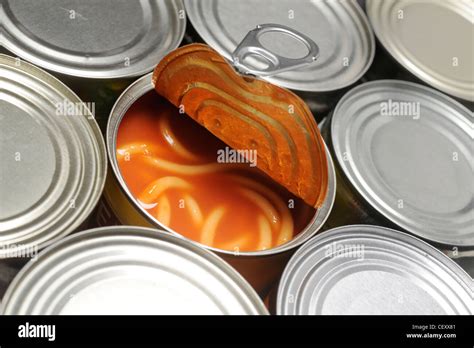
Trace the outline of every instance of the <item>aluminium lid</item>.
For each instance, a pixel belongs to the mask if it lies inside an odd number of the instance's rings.
[[[474,283],[467,273],[440,251],[417,238],[401,232],[377,226],[361,225],[352,225],[337,228],[320,234],[311,240],[296,252],[287,265],[279,285],[277,301],[277,313],[286,315],[301,314],[358,315],[429,315],[474,314]]]
[[[42,252],[36,261],[30,263],[21,270],[8,289],[4,298],[2,312],[6,314],[102,314],[253,314],[268,314],[264,305],[256,293],[236,271],[216,255],[183,239],[155,229],[124,226],[116,226],[86,231],[70,236]]]
[[[339,101],[333,114],[331,125],[331,138],[336,158],[343,172],[356,190],[370,206],[398,226],[421,237],[435,242],[459,246],[474,245],[474,205],[473,114],[458,102],[433,89],[409,82],[393,80],[380,80],[363,84],[352,89]]]
[[[140,1],[118,0],[4,0],[0,9],[0,16],[3,20],[0,24],[0,43],[16,55],[46,69],[68,75],[89,78],[115,78],[139,76],[151,71],[164,55],[179,46],[184,35],[186,22],[182,0],[150,0]]]
[[[281,24],[296,30],[310,37],[319,47],[319,58],[309,66],[264,78],[277,85],[295,90],[313,92],[334,91],[350,85],[358,80],[370,66],[375,52],[374,37],[368,21],[364,13],[355,1],[332,2],[326,1],[262,0],[185,0],[186,12],[193,26],[206,43],[230,60],[235,49],[249,31],[262,24]],[[260,42],[264,47],[284,57],[297,58],[304,56],[307,52],[303,44],[284,35],[271,33],[262,35]]]
[[[404,67],[423,81],[444,92],[465,100],[474,101],[474,28],[473,5],[472,0],[443,0],[433,1],[411,0],[388,1],[368,0],[366,6],[368,16],[378,39],[393,57]]]
[[[0,55],[0,155],[2,159],[0,173],[0,257],[14,257],[22,251],[30,254],[77,229],[89,215],[100,197],[105,180],[107,162],[105,145],[98,127],[90,111],[75,94],[57,79],[30,64],[5,55]]]

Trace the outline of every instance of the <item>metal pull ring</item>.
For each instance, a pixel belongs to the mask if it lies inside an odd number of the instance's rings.
[[[319,57],[319,47],[312,39],[301,33],[283,25],[275,24],[264,24],[258,26],[247,34],[237,47],[232,54],[233,66],[243,74],[249,74],[263,77],[277,74],[285,71],[292,70],[311,64]],[[291,58],[283,57],[274,53],[263,47],[259,40],[262,35],[271,32],[278,32],[286,34],[301,42],[306,46],[308,53],[303,58]],[[247,57],[252,57],[263,62],[266,66],[262,70],[244,62]]]

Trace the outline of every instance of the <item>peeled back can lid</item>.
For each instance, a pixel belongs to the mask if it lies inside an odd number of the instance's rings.
[[[46,69],[68,75],[89,78],[100,78],[104,79],[139,76],[149,72],[165,54],[179,46],[184,34],[186,22],[182,0],[150,0],[140,1],[118,0],[4,0],[0,8],[1,28],[0,43],[16,55]]]
[[[474,101],[474,56],[473,37],[474,33],[473,6],[472,0],[449,0],[427,1],[414,0],[392,1],[368,0],[366,4],[367,13],[378,39],[392,56],[404,67],[420,79],[434,87],[453,96],[466,100]]]
[[[333,114],[331,125],[331,139],[336,158],[343,172],[356,190],[371,207],[398,226],[425,239],[435,242],[458,246],[474,246],[474,198],[472,144],[474,135],[472,113],[458,102],[435,90],[413,83],[394,80],[378,80],[360,85],[348,92],[339,102]]]
[[[296,252],[286,267],[279,286],[277,300],[277,313],[286,315],[303,314],[356,315],[428,315],[473,314],[474,288],[472,278],[444,254],[428,244],[407,234],[382,227],[365,225],[352,225],[338,228],[322,233],[311,240]]]
[[[70,233],[78,228],[89,215],[99,199],[104,185],[107,165],[105,146],[99,128],[87,106],[60,81],[32,65],[9,56],[0,55],[0,155],[2,159],[0,175],[0,257],[13,257],[32,256],[37,250]]]
[[[230,60],[233,52],[248,32],[258,25],[270,23],[283,25],[296,30],[311,38],[320,47],[319,58],[309,66],[263,78],[277,85],[294,90],[310,92],[325,92],[337,90],[356,82],[366,71],[372,62],[375,50],[374,38],[368,20],[356,1],[338,1],[330,2],[314,0],[306,1],[282,0],[185,0],[187,15],[196,30],[206,43]],[[260,37],[260,43],[267,49],[285,58],[300,58],[307,54],[307,47],[300,42],[278,33],[268,33]]]
[[[2,310],[3,314],[73,314],[78,315],[145,314],[268,314],[263,303],[254,291],[237,272],[216,255],[185,240],[162,231],[152,229],[126,226],[116,226],[90,230],[70,236],[42,252],[36,261],[32,261],[23,268],[11,284],[5,295]]]

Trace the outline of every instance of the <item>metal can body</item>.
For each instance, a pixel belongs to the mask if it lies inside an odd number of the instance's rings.
[[[3,314],[103,314],[166,314],[170,315],[183,314],[217,314],[248,315],[267,314],[265,307],[254,291],[237,272],[215,255],[184,240],[158,230],[124,226],[117,226],[85,231],[69,237],[43,251],[35,262],[30,262],[15,278],[6,292],[1,310]]]
[[[200,246],[215,252],[236,268],[254,287],[261,294],[266,292],[277,279],[283,269],[285,263],[295,248],[303,243],[316,233],[323,225],[330,213],[334,199],[335,185],[334,170],[330,156],[327,151],[329,164],[329,189],[325,202],[312,218],[308,226],[291,241],[278,247],[258,252],[242,252],[236,253],[229,251],[221,250],[200,244]],[[172,230],[163,226],[148,213],[144,209],[136,200],[129,191],[122,177],[117,164],[116,153],[116,135],[122,118],[130,106],[139,98],[152,89],[151,74],[138,80],[127,89],[117,102],[109,119],[107,135],[107,143],[111,169],[105,190],[105,195],[108,205],[113,213],[106,213],[107,216],[116,216],[117,220],[124,224],[136,224],[144,226],[153,226],[178,234]]]
[[[3,159],[0,186],[2,199],[0,231],[2,235],[0,257],[13,258],[25,258],[35,256],[38,250],[81,228],[85,225],[101,194],[105,181],[107,160],[104,142],[99,129],[89,109],[69,88],[46,72],[30,64],[5,55],[0,55],[0,110],[1,154]]]

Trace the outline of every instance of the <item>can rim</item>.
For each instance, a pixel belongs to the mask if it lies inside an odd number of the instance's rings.
[[[137,80],[126,89],[119,97],[113,107],[110,114],[107,126],[106,137],[106,142],[107,150],[114,177],[119,183],[120,189],[125,195],[128,200],[141,215],[148,221],[162,229],[192,242],[201,247],[223,254],[238,256],[263,256],[281,253],[297,247],[305,242],[316,234],[321,228],[328,218],[334,204],[336,191],[336,181],[334,164],[327,146],[325,146],[328,162],[328,190],[327,195],[322,207],[316,210],[316,213],[306,227],[300,232],[290,241],[277,247],[259,251],[235,251],[220,249],[203,244],[183,236],[177,232],[160,223],[155,219],[142,207],[138,204],[132,194],[129,190],[120,172],[116,157],[116,137],[121,120],[128,109],[134,102],[146,93],[154,89],[151,78],[153,73],[150,73]]]
[[[248,282],[233,268],[219,256],[192,243],[188,240],[179,237],[162,230],[136,226],[109,226],[90,229],[68,236],[42,250],[37,257],[43,259],[47,258],[66,247],[72,244],[77,244],[81,241],[88,238],[91,239],[109,236],[120,236],[127,232],[133,232],[133,236],[155,239],[159,239],[182,248],[188,250],[209,261],[225,273],[242,291],[241,295],[244,295],[254,307],[257,314],[264,315],[270,314],[260,298]],[[18,272],[8,287],[0,304],[0,313],[5,315],[6,304],[13,299],[16,290],[26,276],[34,266],[37,260],[32,259]]]
[[[290,278],[298,272],[296,263],[308,249],[311,251],[318,247],[321,243],[333,240],[338,237],[348,240],[360,235],[363,229],[362,236],[376,239],[380,237],[387,237],[391,240],[396,240],[403,243],[407,246],[415,248],[419,251],[431,256],[437,261],[443,264],[451,273],[460,285],[468,291],[472,291],[472,279],[466,271],[441,251],[418,237],[404,232],[389,228],[375,225],[360,224],[337,227],[324,232],[323,234],[317,236],[296,251],[292,256],[286,266],[278,286],[276,305],[276,310],[278,315],[286,315],[284,308],[284,301],[286,289],[284,284],[288,284]]]

